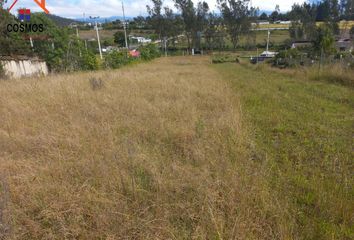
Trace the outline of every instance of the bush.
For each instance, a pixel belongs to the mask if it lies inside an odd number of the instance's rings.
[[[143,60],[147,60],[147,61],[161,56],[161,54],[157,46],[153,44],[149,44],[144,46],[143,46],[139,48],[140,53]]]
[[[301,60],[301,56],[304,55],[304,54],[299,51],[299,50],[295,48],[296,49],[292,49],[281,51],[280,51],[272,61],[271,61],[274,67],[275,66],[283,68],[290,67],[296,67],[299,62],[301,66],[303,63]]]
[[[115,51],[110,52],[105,58],[104,62],[106,67],[109,68],[116,69],[128,64],[133,61],[133,59],[128,57],[128,55],[126,51],[119,51],[113,50]]]
[[[87,51],[82,54],[80,66],[82,70],[97,70],[99,69],[99,65],[96,56],[91,52],[87,52]]]
[[[214,64],[230,62],[234,62],[239,63],[239,59],[235,56],[229,55],[214,55],[212,58],[212,63]]]

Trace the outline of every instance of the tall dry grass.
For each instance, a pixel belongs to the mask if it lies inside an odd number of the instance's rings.
[[[8,188],[0,188],[0,211],[5,212],[0,219],[0,223],[8,229],[2,238],[15,239],[284,239],[291,234],[284,221],[287,213],[271,196],[263,178],[263,170],[258,168],[241,121],[241,109],[238,100],[218,74],[208,67],[208,58],[163,58],[150,63],[114,71],[55,76],[39,79],[28,79],[0,82],[0,171],[2,182],[7,184]],[[102,80],[102,87],[94,90],[90,84],[92,78]],[[5,206],[5,196],[9,196]]]

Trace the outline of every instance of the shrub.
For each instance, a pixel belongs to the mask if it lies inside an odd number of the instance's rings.
[[[141,58],[144,60],[151,60],[155,58],[160,57],[161,54],[157,46],[153,44],[149,44],[144,46],[143,46],[139,48],[139,50],[141,54]]]
[[[301,66],[303,63],[301,60],[301,55],[304,55],[299,50],[295,48],[296,49],[292,49],[281,51],[280,51],[272,61],[273,66],[277,66],[282,68],[291,67],[295,67],[299,62]]]
[[[236,56],[228,55],[214,55],[212,58],[212,63],[214,64],[230,62],[234,62],[238,63],[239,61],[239,60]]]
[[[96,56],[91,52],[89,52],[87,51],[83,53],[81,59],[80,66],[82,70],[97,70],[99,69],[99,65]]]
[[[115,51],[110,52],[105,58],[104,62],[106,67],[109,68],[116,69],[127,64],[128,64],[134,60],[130,58],[129,59],[127,52],[125,51],[119,51],[113,50]]]

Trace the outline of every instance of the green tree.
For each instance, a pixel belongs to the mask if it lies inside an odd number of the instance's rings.
[[[269,20],[268,15],[264,12],[259,16],[259,20]]]
[[[173,47],[174,45],[175,47],[175,40],[182,32],[183,34],[183,20],[181,17],[181,16],[174,14],[173,10],[167,7],[165,7],[164,10],[164,16],[163,14],[164,19],[165,29],[165,33],[166,37],[172,40]],[[171,41],[167,41],[168,46]]]
[[[193,41],[193,37],[196,36],[195,29],[195,25],[196,11],[192,0],[174,0],[176,8],[181,12],[182,20],[183,18],[184,27],[184,31],[187,38],[188,46],[190,50],[194,45]]]
[[[204,34],[207,48],[212,50],[217,49],[221,50],[225,45],[225,40],[226,34],[224,30],[222,17],[218,16],[219,15],[210,12],[207,18],[207,23],[206,28]]]
[[[354,20],[354,0],[347,0],[345,6],[344,15],[347,20]]]
[[[310,5],[312,4],[303,3],[302,5],[297,4],[293,4],[291,12],[289,14],[292,23],[289,29],[290,35],[292,39],[299,40],[310,40],[310,41],[314,39],[316,35],[316,18],[317,6],[314,4]]]
[[[317,31],[316,36],[314,43],[315,49],[316,49],[318,53],[322,52],[326,54],[330,54],[335,52],[334,44],[335,40],[334,38],[332,29],[330,25],[326,24],[322,24],[321,26],[317,27]]]
[[[160,40],[164,37],[165,37],[165,24],[163,15],[162,11],[163,7],[163,1],[161,0],[151,0],[153,4],[153,5],[151,8],[148,4],[147,7],[146,5],[149,16],[149,20],[150,24],[158,35],[158,36]]]
[[[3,55],[8,55],[17,54],[26,55],[31,54],[29,43],[29,42],[24,39],[25,36],[18,33],[11,31],[10,33],[7,28],[8,24],[18,24],[19,22],[16,18],[5,10],[1,8],[0,9],[0,54]]]
[[[117,31],[114,35],[114,42],[120,46],[120,47],[124,47],[125,45],[125,36],[124,32],[120,31]]]
[[[66,57],[70,40],[69,36],[68,29],[59,27],[51,20],[48,17],[45,13],[35,13],[31,15],[31,24],[42,24],[44,28],[44,32],[29,33],[27,37],[33,37],[34,52],[40,57],[45,60],[47,64],[51,71],[63,71],[67,69],[69,63]]]
[[[275,22],[279,20],[280,16],[280,9],[279,5],[276,5],[275,9],[271,14],[269,17],[269,19],[272,21],[270,22]]]
[[[235,49],[239,41],[241,35],[245,34],[249,32],[251,28],[251,17],[254,10],[249,8],[249,0],[218,0],[220,10],[222,14],[229,34],[234,48]]]

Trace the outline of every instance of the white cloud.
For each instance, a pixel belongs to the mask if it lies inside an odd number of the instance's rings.
[[[121,0],[47,0],[47,9],[53,14],[68,17],[82,17],[85,11],[86,16],[102,16],[100,17],[119,16],[123,15],[122,14]],[[252,5],[258,7],[262,10],[270,11],[274,10],[277,4],[279,5],[281,11],[288,11],[294,3],[301,3],[305,0],[252,0]],[[151,4],[151,0],[125,0],[125,10],[127,16],[136,16],[140,14],[146,15],[146,5]],[[12,12],[14,12],[20,7],[24,7],[29,8],[33,11],[42,11],[32,0],[19,0]],[[212,10],[217,11],[216,0],[206,0]],[[174,8],[173,0],[165,0],[165,4],[170,7]],[[10,5],[12,1],[10,0],[7,5]]]

